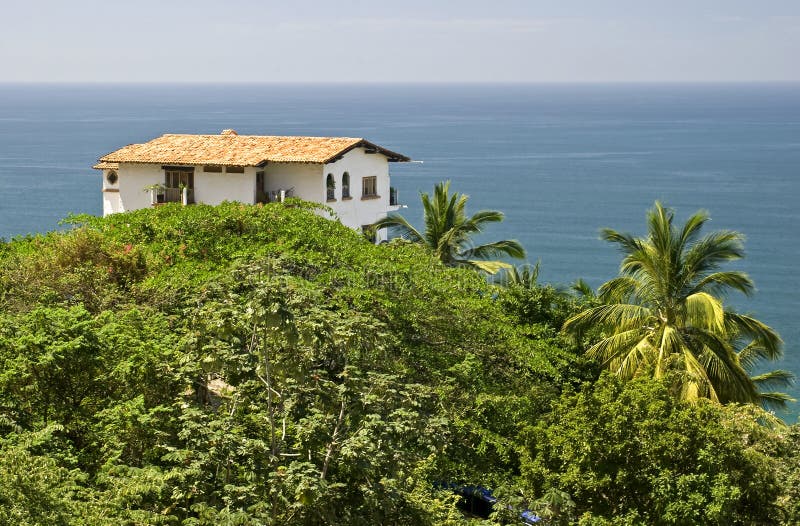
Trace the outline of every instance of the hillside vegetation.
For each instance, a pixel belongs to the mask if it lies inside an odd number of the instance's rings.
[[[676,400],[665,381],[641,377],[627,382],[603,372],[560,329],[564,321],[598,300],[564,296],[548,286],[493,286],[471,269],[448,268],[422,247],[402,241],[374,246],[349,229],[315,215],[311,204],[292,202],[262,206],[166,206],[106,217],[73,217],[74,229],[0,243],[0,524],[167,524],[172,525],[255,524],[515,524],[521,510],[530,509],[554,524],[793,524],[800,520],[800,429],[771,424],[768,415],[755,407]],[[446,483],[490,486],[502,504],[488,520],[468,516],[456,508],[457,496],[437,488]]]

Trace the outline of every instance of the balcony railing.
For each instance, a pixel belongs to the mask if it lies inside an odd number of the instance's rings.
[[[398,206],[399,204],[398,196],[398,192],[396,188],[394,187],[390,187],[390,194],[389,198],[390,202],[390,206]]]
[[[194,198],[193,189],[189,188],[162,187],[151,189],[151,202],[154,204],[158,204],[176,202],[186,204],[190,204],[194,203]]]
[[[182,202],[182,193],[183,193],[181,188],[168,188],[170,187],[164,189],[164,202]]]
[[[287,198],[292,197],[294,192],[294,187],[290,187],[292,188],[286,189],[269,190],[265,192],[266,201],[267,203],[282,202]]]

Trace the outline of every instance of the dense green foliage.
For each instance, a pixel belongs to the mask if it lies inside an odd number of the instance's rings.
[[[704,397],[719,402],[760,403],[782,407],[790,398],[778,392],[764,392],[763,388],[790,385],[794,375],[786,371],[774,371],[755,376],[750,374],[764,360],[778,360],[782,355],[782,341],[774,330],[750,316],[734,312],[723,303],[724,295],[732,289],[749,295],[754,289],[752,280],[742,271],[720,270],[723,263],[743,258],[743,236],[737,232],[719,231],[700,236],[702,227],[709,219],[707,212],[697,212],[680,228],[673,223],[674,213],[657,202],[647,215],[648,235],[643,239],[609,229],[603,230],[603,238],[619,246],[624,254],[619,276],[607,282],[600,288],[603,304],[589,308],[567,320],[565,330],[578,333],[590,328],[607,329],[609,333],[589,347],[588,352],[621,377],[629,379],[641,375],[651,375],[658,379],[670,376],[673,390],[683,399],[691,401]]]
[[[555,405],[552,412],[528,433],[526,457],[523,468],[533,492],[541,494],[543,489],[554,487],[567,492],[577,504],[575,513],[586,513],[584,520],[591,516],[616,517],[619,522],[653,524],[731,524],[750,521],[767,524],[775,522],[781,515],[773,504],[780,494],[774,471],[777,462],[762,451],[768,432],[756,423],[748,412],[737,409],[723,410],[709,402],[692,406],[678,402],[662,383],[640,379],[623,384],[618,377],[606,375],[594,386],[587,385],[578,393],[563,396]]]
[[[687,405],[670,397],[665,383],[651,379],[624,384],[609,376],[598,379],[597,366],[558,330],[562,321],[597,300],[573,297],[534,283],[498,288],[471,270],[447,267],[421,246],[400,242],[373,246],[356,233],[316,215],[308,204],[294,201],[264,206],[164,206],[104,218],[76,217],[74,230],[0,243],[0,524],[464,524],[481,520],[465,516],[455,506],[457,497],[436,488],[439,481],[488,485],[516,510],[530,508],[558,522],[691,524],[704,523],[791,523],[800,517],[796,489],[800,474],[797,429],[761,427],[759,411],[708,404]],[[500,505],[490,523],[519,522],[518,513]]]

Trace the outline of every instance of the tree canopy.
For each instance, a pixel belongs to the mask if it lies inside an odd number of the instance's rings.
[[[374,246],[357,233],[319,216],[311,204],[293,200],[264,206],[172,204],[103,218],[76,217],[72,229],[0,243],[0,524],[294,525],[319,524],[515,524],[526,508],[554,522],[602,523],[623,517],[642,524],[664,510],[664,523],[795,523],[797,518],[798,443],[796,429],[759,426],[763,414],[712,404],[687,405],[666,395],[668,383],[641,379],[629,384],[608,376],[598,380],[598,369],[560,329],[561,322],[597,300],[570,297],[534,283],[498,288],[473,270],[445,267],[425,248],[402,241]],[[467,515],[457,507],[460,497],[442,489],[443,483],[491,487],[501,500],[490,518]]]

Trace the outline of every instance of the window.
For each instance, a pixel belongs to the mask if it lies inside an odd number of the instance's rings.
[[[165,186],[168,188],[179,188],[184,186],[188,188],[193,188],[194,177],[193,171],[175,170],[165,170]]]
[[[187,197],[189,203],[193,202],[194,174],[193,169],[179,168],[165,168],[165,187],[162,193],[157,196],[160,202],[182,202],[183,198],[183,188],[187,188]]]
[[[329,173],[326,178],[327,201],[335,201],[335,183],[333,174]]]
[[[118,178],[117,173],[115,170],[109,170],[106,176],[106,179],[109,184],[113,185],[117,182]]]
[[[364,177],[362,180],[362,198],[377,197],[377,176],[373,176],[369,177]]]
[[[222,171],[222,166],[214,165],[206,165],[203,167],[203,171],[207,173],[221,173]]]
[[[342,199],[350,199],[350,177],[348,172],[344,172],[342,179]]]
[[[256,171],[256,203],[267,203],[267,195],[265,189],[265,171]]]
[[[226,169],[226,173],[240,173],[238,174],[244,173],[244,167],[242,166],[227,166]]]

